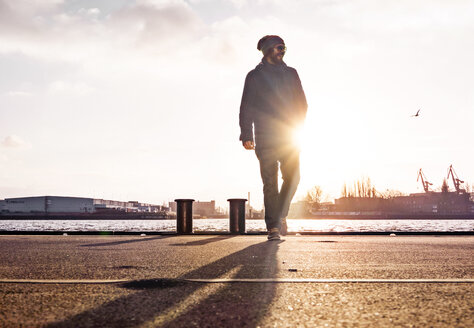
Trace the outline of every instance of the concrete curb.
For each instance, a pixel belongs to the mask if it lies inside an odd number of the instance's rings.
[[[186,235],[191,236],[227,235],[233,235],[228,232],[226,231],[197,231],[190,234],[178,234],[174,232],[164,231],[0,231],[0,235],[65,235],[85,235],[116,236],[157,235],[180,236]],[[446,235],[450,236],[455,235],[474,235],[474,231],[415,231],[411,232],[407,231],[379,231],[347,232],[339,232],[331,231],[327,232],[321,231],[305,231],[301,232],[288,232],[287,236],[306,235],[314,236],[323,235],[361,235],[365,236],[376,235],[389,235],[393,234],[398,235]],[[243,234],[234,235],[234,236],[251,236],[266,235],[267,231],[254,231]]]

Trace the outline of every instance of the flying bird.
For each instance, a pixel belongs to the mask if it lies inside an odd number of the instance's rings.
[[[422,109],[419,109],[416,114],[411,116],[412,117],[418,117],[421,110]]]

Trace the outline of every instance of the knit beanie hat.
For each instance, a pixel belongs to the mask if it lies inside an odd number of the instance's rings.
[[[263,52],[264,56],[268,51],[268,50],[274,47],[275,45],[280,44],[285,44],[282,38],[276,35],[266,35],[259,40],[257,45],[257,49]]]

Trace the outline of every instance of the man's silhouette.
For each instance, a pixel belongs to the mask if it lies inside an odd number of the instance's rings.
[[[254,149],[259,160],[264,194],[265,218],[269,240],[280,240],[280,232],[286,235],[286,219],[291,201],[295,193],[300,179],[299,166],[299,149],[294,143],[293,132],[303,121],[306,115],[307,103],[297,71],[293,68],[287,66],[283,61],[283,57],[286,51],[286,47],[283,39],[275,35],[267,35],[258,41],[257,49],[263,52],[264,56],[260,64],[247,74],[240,109],[240,122],[241,132],[240,139],[247,150]],[[282,174],[283,182],[280,192],[278,188],[278,163]],[[254,133],[253,128],[255,128],[255,143],[254,140]]]

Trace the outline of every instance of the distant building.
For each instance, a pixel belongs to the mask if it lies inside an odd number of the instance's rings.
[[[140,203],[135,201],[129,202],[89,198],[75,197],[51,196],[39,196],[33,197],[7,198],[0,201],[0,209],[2,213],[91,213],[117,211],[124,212],[158,212],[167,210],[164,206]]]
[[[396,209],[413,214],[469,214],[474,213],[474,203],[470,199],[470,195],[466,193],[461,194],[454,192],[429,192],[427,193],[419,193],[411,194],[408,196],[401,196],[393,198],[392,209]]]
[[[397,196],[392,198],[386,199],[378,197],[343,197],[335,199],[334,203],[307,204],[305,201],[296,202],[291,204],[289,218],[295,218],[304,217],[309,215],[322,216],[340,216],[395,217],[399,215],[402,217],[416,216],[427,217],[464,217],[474,218],[474,202],[471,193],[445,192],[427,192],[423,193],[414,193],[407,196]]]
[[[216,210],[215,201],[216,200],[212,200],[208,202],[202,201],[194,201],[193,204],[193,214],[203,216],[208,216],[206,217],[212,216],[218,214]],[[172,212],[176,212],[176,202],[169,202],[169,207]]]
[[[368,197],[342,197],[335,200],[335,208],[339,211],[363,211],[365,212],[370,211],[380,211],[388,208],[388,204],[387,200],[382,198]]]
[[[216,200],[212,200],[209,202],[204,202],[198,201],[194,202],[193,207],[193,212],[198,215],[205,216],[211,216],[215,214],[216,214],[215,201]]]
[[[264,209],[258,210],[257,210],[252,207],[251,206],[246,214],[246,218],[249,219],[264,219],[265,213]]]
[[[130,201],[127,203],[130,209],[130,205],[131,207],[134,212],[153,213],[155,213],[165,211],[169,211],[169,208],[164,206],[150,204],[144,203],[140,203],[137,201]]]
[[[386,199],[375,197],[371,198],[367,197],[343,197],[335,200],[334,210],[341,212],[368,212],[415,214],[428,214],[453,215],[474,214],[474,203],[470,198],[470,194],[466,193],[448,192],[429,192],[427,193],[416,193],[405,196],[398,196],[390,199]]]

